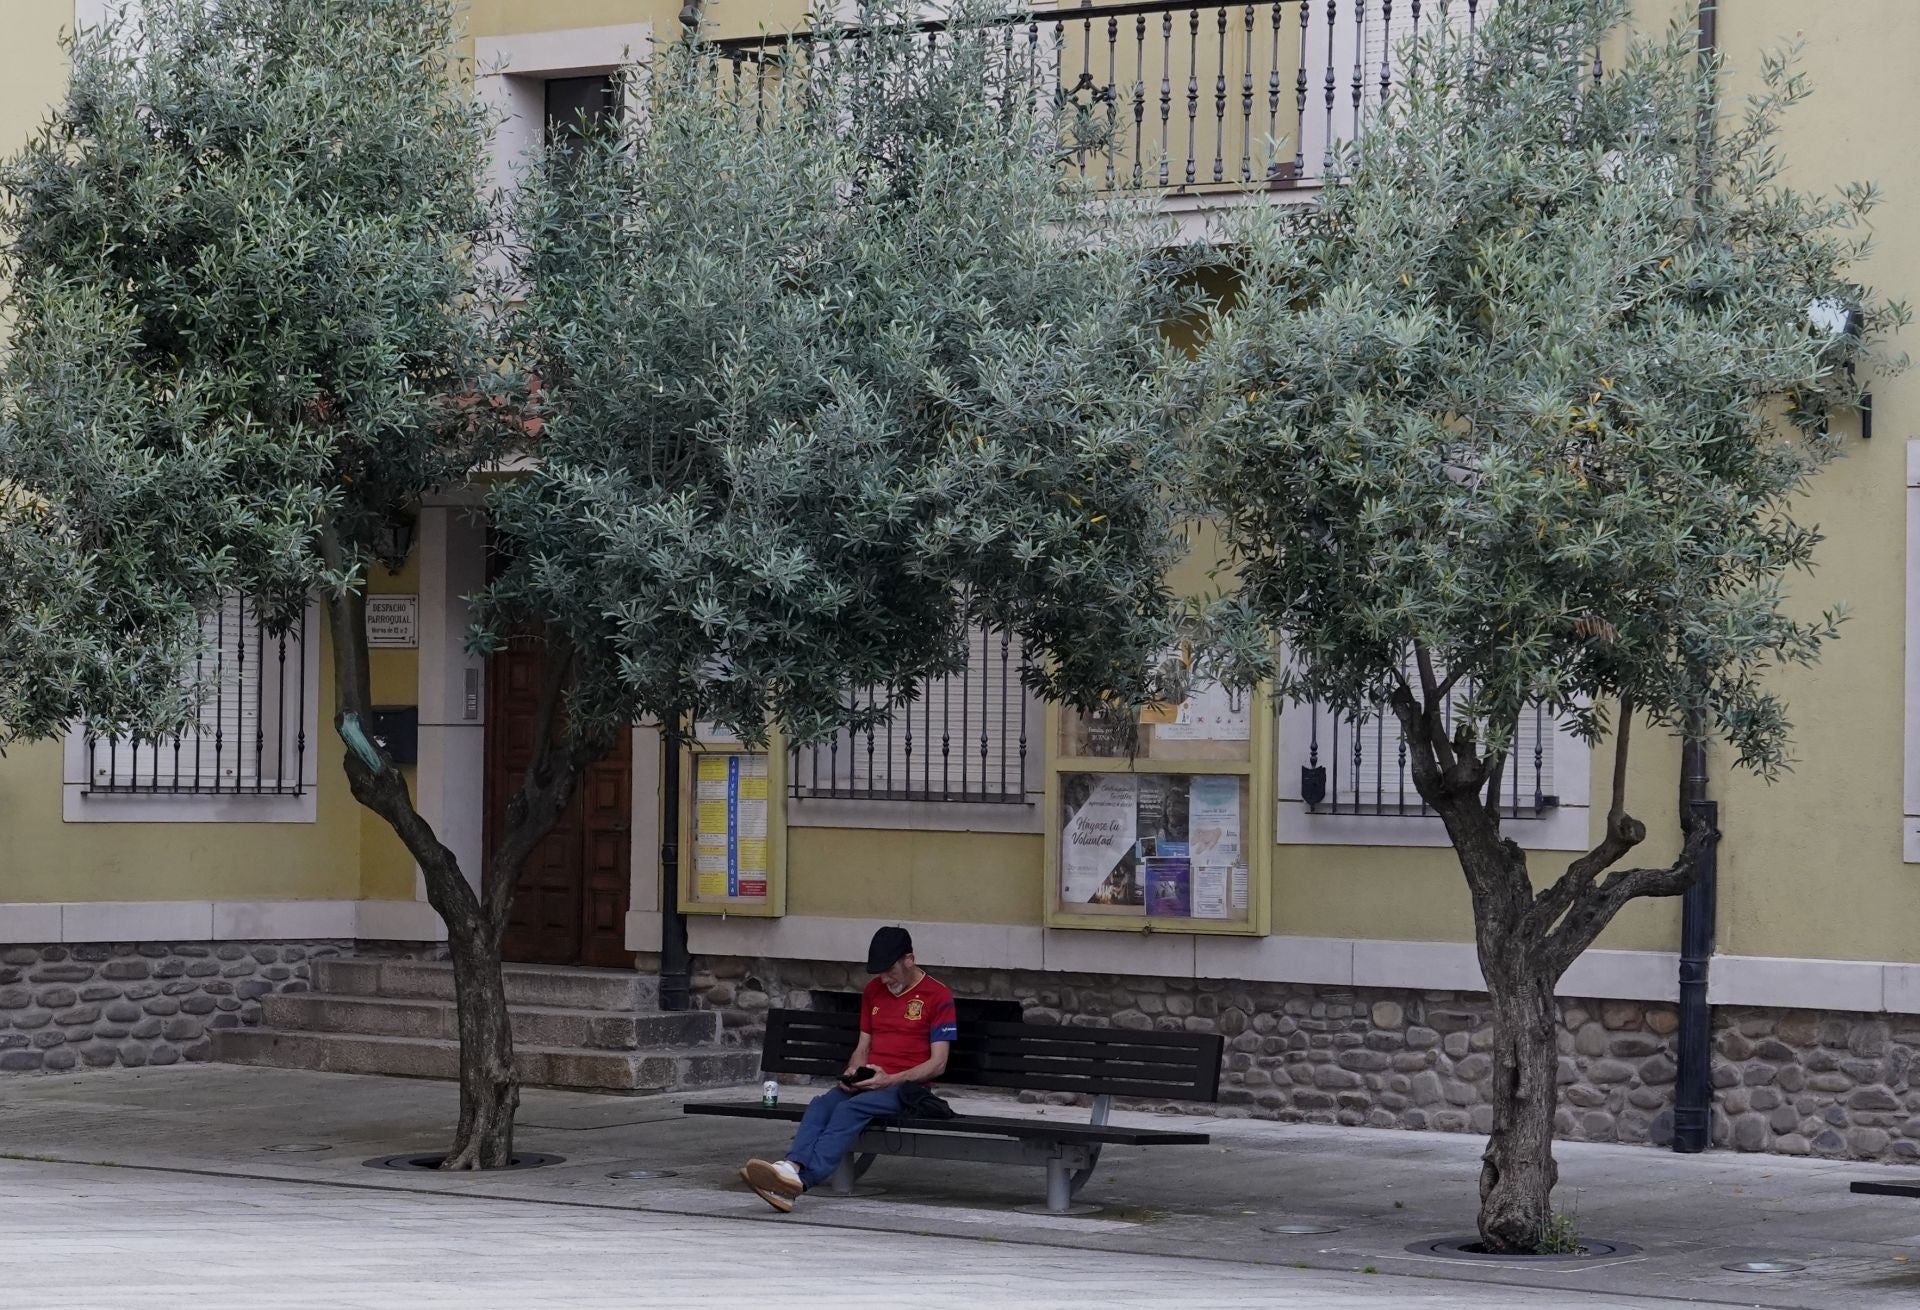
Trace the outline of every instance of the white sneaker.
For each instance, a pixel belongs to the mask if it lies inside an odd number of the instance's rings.
[[[790,1183],[797,1194],[804,1187],[798,1167],[790,1160],[781,1160],[773,1163],[774,1170],[781,1175],[783,1181]]]

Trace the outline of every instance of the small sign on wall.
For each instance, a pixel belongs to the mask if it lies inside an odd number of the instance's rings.
[[[370,648],[401,648],[412,649],[418,647],[418,597],[414,594],[382,594],[368,596],[366,603],[367,640]]]

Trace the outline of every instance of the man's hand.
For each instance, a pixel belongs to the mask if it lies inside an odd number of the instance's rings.
[[[863,1092],[877,1090],[892,1086],[902,1081],[897,1075],[889,1074],[883,1071],[876,1071],[874,1075],[865,1081],[850,1085],[854,1090]]]

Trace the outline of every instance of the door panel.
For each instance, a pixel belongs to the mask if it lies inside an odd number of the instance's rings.
[[[607,759],[590,766],[568,808],[546,839],[530,855],[520,876],[504,944],[504,958],[513,962],[630,966],[632,958],[624,946],[624,922],[630,896],[631,734],[623,729]],[[532,756],[538,695],[545,659],[537,643],[516,641],[490,659],[486,747],[486,842],[490,851],[505,825],[506,810]]]

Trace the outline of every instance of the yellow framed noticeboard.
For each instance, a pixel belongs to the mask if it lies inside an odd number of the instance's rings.
[[[1052,927],[1264,936],[1269,930],[1273,847],[1271,790],[1272,716],[1264,691],[1232,696],[1212,686],[1196,686],[1187,703],[1142,712],[1129,742],[1125,726],[1049,706],[1049,752],[1046,781],[1045,923]]]
[[[738,746],[692,746],[683,753],[679,907],[686,912],[775,917],[785,914],[785,827],[784,820],[785,752],[776,748],[752,752]]]

